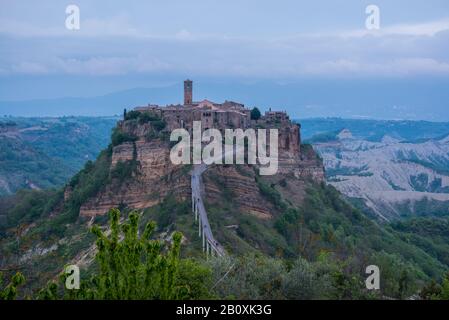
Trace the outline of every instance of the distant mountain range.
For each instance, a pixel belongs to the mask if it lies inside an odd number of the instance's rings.
[[[243,81],[194,79],[194,97],[199,100],[205,98],[214,101],[234,100],[243,103],[249,107],[257,106],[263,111],[272,108],[276,110],[286,110],[292,118],[329,117],[337,117],[357,119],[396,119],[443,121],[449,121],[448,107],[449,95],[447,80],[437,84],[421,79],[411,80],[404,83],[400,81],[389,80],[373,83],[366,80],[355,81],[343,80],[313,80],[288,82],[262,81]],[[14,98],[18,96],[24,100],[4,101],[9,98],[0,99],[0,115],[25,116],[108,116],[122,114],[124,108],[129,108],[150,103],[165,104],[182,102],[182,78],[178,82],[150,87],[134,87],[97,96],[86,96],[78,93],[67,93],[66,87],[48,83],[36,84],[37,87],[43,87],[42,97],[55,97],[50,99],[32,99],[33,96],[39,96],[39,89],[34,89],[19,95],[4,96]],[[60,79],[61,83],[72,83],[74,87],[78,87],[74,79]]]
[[[153,97],[153,102],[173,100],[171,87],[167,88],[150,89],[138,88],[117,92],[101,96],[80,98],[81,97],[72,97],[52,99],[43,99],[19,101],[0,101],[0,115],[11,115],[17,117],[51,117],[74,116],[109,116],[122,114],[125,108],[131,109],[139,105],[147,105],[150,101],[150,97]]]

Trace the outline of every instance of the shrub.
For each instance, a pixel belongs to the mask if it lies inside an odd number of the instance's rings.
[[[25,279],[23,275],[19,272],[18,272],[11,278],[11,282],[3,289],[2,288],[1,290],[3,278],[2,280],[2,275],[0,272],[0,300],[12,300],[16,298],[17,296],[17,288],[22,285],[25,281]]]
[[[124,162],[122,161],[117,162],[116,166],[115,166],[111,172],[111,177],[117,179],[121,182],[130,177],[134,171],[135,167],[134,162],[130,160]]]
[[[138,118],[139,124],[142,124],[154,121],[161,120],[157,115],[152,114],[148,112],[141,112]]]
[[[129,120],[138,119],[141,113],[139,111],[135,111],[133,110],[128,112],[127,112],[125,116],[125,120]]]
[[[275,205],[277,209],[285,210],[287,207],[280,194],[274,187],[266,185],[266,184],[259,180],[257,181],[259,189],[262,195],[268,200]]]
[[[252,120],[256,120],[260,119],[261,115],[261,114],[260,110],[256,107],[254,107],[251,111],[251,118]]]
[[[125,142],[133,142],[137,140],[137,137],[133,136],[123,132],[118,128],[114,128],[113,133],[111,137],[111,141],[113,146],[116,146],[121,144]]]
[[[97,238],[96,244],[98,249],[95,259],[99,267],[98,271],[88,280],[82,281],[78,290],[59,289],[65,283],[65,276],[61,276],[59,284],[53,282],[39,292],[38,299],[56,299],[60,298],[81,299],[110,299],[114,300],[153,299],[181,299],[206,298],[210,297],[208,286],[210,277],[210,269],[200,265],[192,260],[180,260],[180,251],[182,234],[178,232],[173,233],[171,245],[166,248],[160,240],[150,240],[156,227],[154,222],[147,223],[143,232],[139,235],[138,229],[139,221],[139,216],[135,211],[129,214],[127,221],[120,223],[120,212],[117,208],[109,211],[110,223],[110,233],[104,232],[97,226],[92,227],[92,232]]]
[[[166,125],[165,121],[161,120],[156,120],[151,122],[152,126],[158,131],[160,131],[164,129]]]

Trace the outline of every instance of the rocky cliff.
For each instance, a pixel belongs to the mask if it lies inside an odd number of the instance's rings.
[[[188,168],[173,165],[170,160],[170,147],[166,138],[162,134],[159,138],[156,134],[156,130],[148,123],[140,125],[135,121],[123,121],[118,124],[118,131],[130,137],[136,141],[125,141],[113,147],[111,161],[110,171],[112,179],[97,195],[81,206],[80,215],[87,216],[104,215],[111,207],[127,207],[137,209],[141,209],[153,206],[166,197],[168,193],[174,194],[178,200],[186,200],[190,194],[190,178],[188,174]],[[131,176],[114,177],[114,173],[122,166],[129,166]]]
[[[80,215],[84,217],[92,217],[105,214],[111,207],[126,207],[140,209],[151,207],[159,203],[169,194],[175,195],[176,199],[182,201],[190,198],[190,165],[175,165],[169,160],[170,152],[169,133],[149,122],[143,122],[136,119],[119,122],[115,134],[124,137],[116,142],[112,149],[109,183],[103,187],[97,195],[91,198],[80,207]],[[219,198],[223,188],[230,190],[235,194],[233,200],[240,206],[241,210],[265,219],[271,217],[272,208],[260,193],[256,180],[256,172],[255,167],[237,165],[229,166],[215,165],[206,176],[206,193],[213,203],[213,198]],[[295,130],[285,129],[280,131],[279,169],[278,174],[270,179],[279,181],[286,177],[293,177],[299,181],[312,180],[318,182],[324,181],[324,170],[321,161],[310,146],[304,145],[300,147],[299,142],[299,127],[294,125]],[[124,176],[127,169],[130,176]],[[125,171],[124,175],[119,173]]]

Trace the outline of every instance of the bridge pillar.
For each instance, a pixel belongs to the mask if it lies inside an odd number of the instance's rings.
[[[204,229],[202,232],[202,239],[203,249],[203,253],[205,250],[205,240]]]

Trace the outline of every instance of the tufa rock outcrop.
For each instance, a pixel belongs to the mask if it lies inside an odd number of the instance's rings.
[[[104,214],[112,207],[125,207],[141,209],[153,206],[163,200],[167,195],[172,194],[180,201],[190,199],[190,165],[174,165],[170,160],[171,145],[169,140],[170,132],[181,127],[192,133],[193,121],[201,121],[203,130],[214,128],[221,130],[239,128],[243,129],[254,128],[277,128],[279,132],[279,165],[278,176],[319,182],[324,181],[324,169],[321,161],[310,147],[301,145],[300,125],[293,123],[285,112],[275,112],[270,110],[258,119],[251,119],[251,111],[242,104],[228,101],[219,104],[206,100],[199,102],[190,101],[192,83],[187,83],[188,104],[180,105],[138,107],[124,115],[124,120],[119,122],[113,136],[113,144],[110,168],[110,180],[100,191],[81,206],[79,215],[90,217]],[[250,213],[262,218],[271,218],[271,206],[261,195],[255,179],[255,170],[240,170],[235,166],[218,166],[213,166],[213,174],[224,178],[224,186],[232,190],[235,195],[234,200],[240,206],[242,211]],[[206,193],[211,200],[220,196],[220,186],[206,177]],[[70,196],[70,190],[66,190],[66,196]]]

